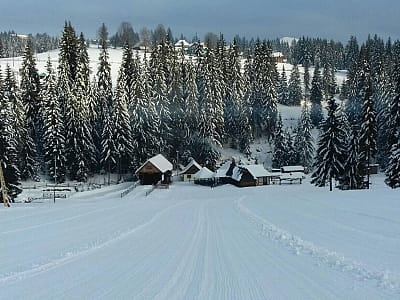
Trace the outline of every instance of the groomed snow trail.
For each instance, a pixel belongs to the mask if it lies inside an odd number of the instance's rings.
[[[118,195],[126,186],[114,186],[95,192],[85,192],[63,201],[14,205],[10,210],[0,209],[0,299],[237,299],[400,299],[400,264],[397,260],[400,243],[400,225],[397,218],[400,208],[395,200],[399,195],[380,186],[369,194],[331,194],[325,199],[326,192],[307,185],[273,186],[239,189],[232,186],[222,186],[214,189],[182,183],[173,185],[169,190],[156,190],[146,198],[145,193],[147,187],[139,187],[123,199]],[[372,198],[382,194],[384,190],[385,196],[377,205]],[[337,196],[350,195],[346,203]]]

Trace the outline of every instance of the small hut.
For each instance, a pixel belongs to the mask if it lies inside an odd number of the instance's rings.
[[[267,185],[271,184],[271,178],[275,176],[266,170],[262,165],[245,165],[241,166],[238,166],[233,169],[232,178],[233,182],[236,186],[243,187],[254,186]]]
[[[202,167],[195,175],[194,173],[194,180],[195,184],[206,185],[212,185],[215,181],[214,177],[214,173],[206,167]]]
[[[156,184],[161,181],[162,184],[170,184],[171,182],[172,171],[173,167],[172,163],[167,160],[163,155],[159,154],[147,160],[141,167],[136,170],[136,174],[138,174],[140,181],[142,185],[149,185]]]
[[[194,174],[195,174],[200,170],[202,169],[201,165],[197,163],[193,158],[188,165],[178,174],[183,177],[183,181],[186,182],[194,181]]]

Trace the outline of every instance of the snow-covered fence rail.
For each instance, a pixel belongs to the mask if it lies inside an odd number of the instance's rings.
[[[128,194],[132,191],[138,186],[139,182],[138,180],[137,182],[136,182],[127,189],[121,193],[121,198],[125,197]]]
[[[146,192],[146,196],[147,196],[156,189],[160,182],[161,181],[157,182],[157,183],[152,185],[151,189],[147,190]]]

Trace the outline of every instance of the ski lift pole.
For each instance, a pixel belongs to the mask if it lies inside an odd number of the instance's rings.
[[[3,169],[2,164],[3,166],[3,162],[4,161],[0,160],[0,183],[2,191],[2,194],[4,206],[9,207],[10,207],[10,204],[8,196],[7,189],[4,177]]]

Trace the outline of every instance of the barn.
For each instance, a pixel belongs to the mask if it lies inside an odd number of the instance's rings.
[[[231,177],[233,181],[232,183],[240,187],[267,185],[271,184],[271,178],[275,176],[266,170],[262,165],[244,165],[240,166],[236,166],[233,170],[233,172]]]
[[[183,177],[183,181],[188,182],[195,180],[193,175],[195,174],[202,168],[200,164],[198,164],[193,158],[189,163],[179,174],[179,175]]]
[[[167,160],[162,154],[159,154],[147,160],[141,167],[136,170],[136,173],[139,177],[140,181],[142,185],[151,185],[156,184],[161,181],[161,183],[166,184],[170,184],[171,182],[172,171],[173,167],[172,163]]]

